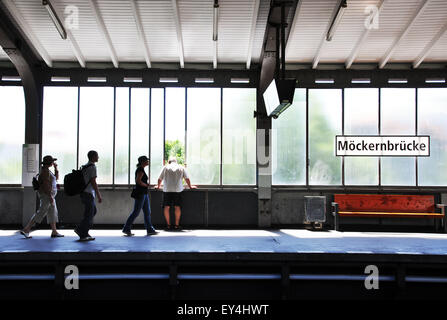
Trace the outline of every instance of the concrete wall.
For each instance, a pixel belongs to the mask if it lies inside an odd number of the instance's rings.
[[[183,194],[183,207],[181,224],[185,226],[204,227],[258,227],[258,203],[256,190],[211,190],[199,189],[197,190],[186,190]],[[331,204],[333,197],[333,192],[314,192],[283,190],[275,190],[272,194],[272,226],[293,226],[305,224],[304,196],[326,196],[326,222],[330,229],[333,225],[333,221]],[[111,190],[102,190],[103,203],[97,204],[98,213],[94,220],[96,224],[121,226],[129,215],[133,207],[134,201],[130,196],[130,188]],[[18,225],[22,223],[22,219],[26,221],[30,218],[23,216],[23,189],[0,189],[0,225]],[[69,227],[80,222],[83,215],[83,208],[79,196],[71,197],[66,196],[63,192],[59,192],[57,199],[60,223]],[[390,218],[384,219],[344,218],[340,221],[342,226],[351,224],[364,225],[401,225],[432,226],[434,222],[428,219],[400,219]],[[162,201],[162,191],[150,191],[153,224],[158,227],[163,227],[165,223],[161,207]],[[447,193],[439,196],[440,202],[447,203]],[[137,224],[143,224],[143,216],[141,212],[136,221]],[[32,203],[25,206],[32,207]],[[170,218],[173,219],[173,211]]]
[[[22,224],[22,208],[23,190],[0,190],[0,224]]]
[[[257,227],[257,196],[255,190],[241,191],[206,190],[185,190],[182,197],[183,205],[181,224],[187,226],[242,226]],[[117,190],[100,190],[104,201],[97,204],[98,212],[95,218],[95,224],[114,225],[123,225],[133,208],[134,200],[130,196],[131,190],[126,188]],[[26,223],[34,211],[32,204],[26,204],[30,209],[23,213],[23,195],[27,190],[21,189],[17,190],[0,190],[0,225],[14,225]],[[60,224],[70,226],[79,223],[83,216],[83,206],[79,196],[67,197],[63,192],[59,192],[56,198]],[[165,225],[165,221],[162,209],[162,191],[150,191],[152,224],[161,227]],[[140,224],[144,223],[142,211],[134,223]],[[174,219],[174,211],[172,207],[171,219]]]

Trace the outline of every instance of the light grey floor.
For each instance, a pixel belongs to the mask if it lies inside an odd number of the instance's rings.
[[[418,254],[447,255],[447,234],[355,232],[313,231],[299,229],[283,229],[279,230],[185,230],[181,232],[171,232],[161,231],[158,235],[147,237],[143,230],[134,230],[135,237],[123,237],[120,230],[91,230],[90,234],[97,239],[91,242],[79,242],[73,230],[65,230],[59,231],[66,236],[62,238],[49,238],[51,230],[39,230],[31,233],[32,239],[24,239],[17,231],[5,230],[0,230],[0,252],[168,252],[262,252],[285,253],[354,253],[377,254]]]

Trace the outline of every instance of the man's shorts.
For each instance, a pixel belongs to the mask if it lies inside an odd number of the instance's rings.
[[[182,203],[181,194],[180,192],[164,192],[163,195],[163,207],[168,206],[177,206],[181,207]]]

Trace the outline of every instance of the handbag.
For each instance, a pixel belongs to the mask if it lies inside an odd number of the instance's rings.
[[[137,188],[133,188],[131,193],[131,197],[135,199],[138,198],[139,194],[136,189]]]

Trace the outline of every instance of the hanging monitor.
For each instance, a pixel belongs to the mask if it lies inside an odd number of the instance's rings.
[[[296,79],[277,80],[273,79],[273,80],[268,87],[264,93],[263,96],[267,114],[267,116],[270,116],[276,119],[283,112],[293,103],[293,99],[295,88]]]

